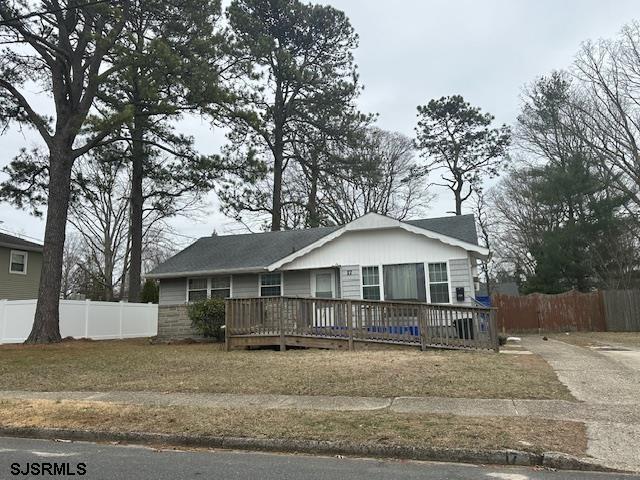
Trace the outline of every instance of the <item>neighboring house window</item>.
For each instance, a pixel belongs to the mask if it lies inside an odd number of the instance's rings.
[[[27,252],[17,251],[10,251],[10,265],[9,272],[16,274],[27,274],[27,260],[28,256]]]
[[[431,263],[428,265],[429,271],[429,278],[430,298],[432,303],[450,303],[448,278],[446,261],[442,263]]]
[[[362,280],[363,290],[362,288],[363,299],[368,300],[380,300],[380,290],[379,271],[377,266],[370,266],[368,267],[362,267]]]
[[[426,296],[424,268],[424,263],[410,264],[386,265],[383,266],[384,282],[384,296],[385,300],[411,301],[426,301]]]
[[[202,300],[207,298],[207,278],[196,278],[188,280],[188,301],[190,302]]]
[[[230,276],[222,276],[218,277],[211,277],[211,298],[229,298],[231,295],[230,280]]]
[[[281,296],[282,288],[282,280],[281,273],[271,273],[267,274],[261,274],[260,279],[260,297]]]

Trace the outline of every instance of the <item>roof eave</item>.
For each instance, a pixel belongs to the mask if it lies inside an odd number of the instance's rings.
[[[38,252],[42,253],[43,250],[43,246],[27,245],[22,245],[14,244],[6,242],[0,242],[0,247],[8,248],[13,250],[33,252]]]
[[[190,271],[176,272],[167,272],[157,273],[151,272],[144,275],[145,278],[154,279],[181,278],[188,277],[193,277],[209,275],[225,275],[251,273],[260,273],[266,271],[266,267],[249,267],[247,268],[223,269]]]

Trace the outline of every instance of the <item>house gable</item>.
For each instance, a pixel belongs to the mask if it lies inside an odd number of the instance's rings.
[[[291,269],[300,268],[320,268],[316,267],[297,267],[300,265],[317,262],[316,255],[312,254],[321,248],[323,252],[328,252],[327,246],[336,244],[339,238],[349,233],[356,233],[365,234],[358,237],[363,245],[368,244],[374,238],[379,238],[378,233],[387,231],[406,232],[432,240],[430,249],[439,250],[439,244],[454,248],[457,256],[467,257],[470,251],[479,258],[486,258],[489,253],[488,249],[451,237],[406,223],[375,213],[368,213],[313,243],[269,265],[268,269],[271,271],[283,268]],[[344,264],[336,258],[341,258],[339,251],[330,250],[336,260],[328,265]],[[409,255],[413,256],[414,260],[407,260],[408,262],[415,261],[415,253],[408,251]],[[344,260],[348,263],[358,263],[353,261]],[[354,254],[361,248],[355,248]],[[347,249],[348,253],[353,249]],[[305,257],[311,257],[305,261]],[[320,252],[321,256],[326,254]]]
[[[435,239],[400,228],[386,228],[375,230],[357,230],[345,232],[341,235],[303,255],[293,259],[279,268],[285,270],[314,269],[345,265],[377,265],[425,262],[444,262],[454,258],[469,259],[469,252],[461,247],[447,244]]]

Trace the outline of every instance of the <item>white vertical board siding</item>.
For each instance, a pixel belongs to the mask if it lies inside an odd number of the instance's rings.
[[[242,298],[259,297],[258,285],[259,279],[259,274],[244,274],[240,275],[234,274],[232,279],[233,285],[233,290],[232,294],[233,298]]]
[[[187,280],[185,277],[181,278],[161,279],[159,285],[160,285],[159,292],[159,305],[170,305],[183,304],[186,302]]]
[[[158,313],[158,305],[151,304],[103,302],[60,300],[60,332],[63,337],[102,339],[120,339],[127,338],[148,337],[157,335]],[[9,301],[3,299],[0,303],[0,343],[21,343],[27,338],[32,328],[37,300]]]
[[[283,295],[297,297],[311,297],[310,282],[310,271],[285,271],[283,274]]]
[[[451,303],[463,303],[467,304],[472,303],[471,298],[475,297],[475,292],[472,275],[470,261],[468,257],[449,260],[450,288]],[[458,302],[456,299],[456,287],[464,287],[465,291],[465,302]]]
[[[453,258],[468,258],[468,253],[464,248],[448,245],[438,240],[428,238],[422,235],[411,233],[399,228],[389,228],[391,229],[347,232],[337,238],[282,267],[283,270],[313,269],[325,268],[334,265],[382,265],[408,263],[437,262],[445,262]]]
[[[345,265],[340,267],[339,283],[340,285],[340,297],[346,299],[361,299],[361,269],[359,265]]]

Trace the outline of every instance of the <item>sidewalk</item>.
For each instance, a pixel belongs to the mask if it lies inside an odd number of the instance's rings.
[[[446,414],[475,417],[482,416],[527,417],[584,422],[633,423],[640,424],[640,402],[635,404],[591,404],[556,400],[473,399],[465,398],[421,397],[394,397],[390,398],[331,396],[255,395],[191,393],[127,392],[123,391],[103,392],[54,392],[0,391],[0,400],[55,400],[92,401],[126,404],[154,406],[187,406],[217,408],[288,409],[334,411],[375,411],[386,410],[398,413],[431,414]]]

